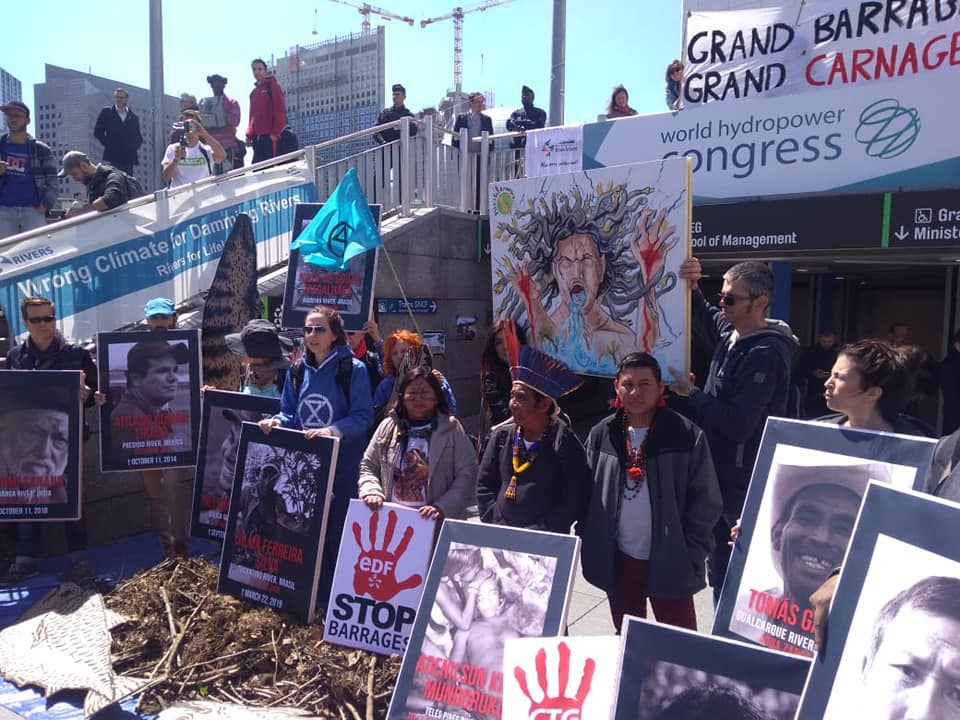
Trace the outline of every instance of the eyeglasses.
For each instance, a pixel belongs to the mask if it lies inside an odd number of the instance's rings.
[[[742,295],[718,293],[718,302],[728,307],[730,307],[742,300],[751,300],[756,298],[758,296],[752,295]]]
[[[324,326],[304,326],[303,331],[304,335],[310,335],[315,333],[320,334],[324,334],[328,332],[328,328]]]
[[[418,393],[406,392],[404,393],[403,398],[410,401],[417,400],[436,401],[436,395],[431,391],[423,391]]]
[[[148,317],[149,319],[168,320],[175,316],[172,314],[153,314]]]
[[[35,317],[27,318],[27,322],[34,325],[44,323],[53,323],[56,321],[56,317],[52,315],[48,315],[46,316],[39,316]]]

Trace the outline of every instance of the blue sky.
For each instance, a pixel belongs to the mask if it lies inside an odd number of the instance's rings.
[[[252,84],[248,61],[254,57],[280,57],[290,48],[361,30],[361,18],[355,9],[324,0],[288,0],[261,2],[167,0],[163,1],[165,92],[208,94],[206,75],[217,72],[228,77],[227,95],[240,99],[246,124],[247,97]],[[631,105],[641,112],[663,111],[663,69],[680,51],[680,0],[567,0],[566,89],[565,122],[591,121],[604,110],[613,86],[622,82],[630,92]],[[62,0],[11,3],[4,10],[4,27],[21,30],[5,33],[0,65],[23,82],[23,99],[33,107],[33,84],[43,82],[44,62],[64,66],[146,87],[149,79],[148,0],[67,2]],[[513,0],[506,4],[466,15],[464,23],[464,90],[493,90],[497,105],[518,105],[521,84],[531,85],[537,93],[536,103],[546,109],[549,100],[552,0]],[[408,88],[408,106],[415,111],[436,104],[453,84],[453,22],[449,19],[421,29],[393,21],[383,23],[386,28],[386,87],[400,81]],[[447,13],[458,3],[454,0],[377,0],[373,4],[417,20]],[[313,36],[315,9],[317,34]]]

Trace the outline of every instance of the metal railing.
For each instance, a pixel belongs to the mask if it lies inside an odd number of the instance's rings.
[[[471,139],[480,152],[471,152],[471,141],[465,129],[457,133],[434,124],[431,115],[422,120],[409,117],[347,135],[285,155],[185,185],[158,190],[105,213],[90,213],[55,222],[57,228],[92,223],[86,230],[96,232],[97,225],[120,213],[136,213],[139,208],[153,204],[156,220],[167,219],[181,207],[189,205],[196,189],[210,185],[222,185],[224,194],[229,196],[231,180],[288,162],[305,159],[316,184],[318,200],[323,201],[330,195],[350,167],[355,169],[369,202],[381,204],[383,215],[409,215],[414,208],[444,207],[462,212],[487,215],[488,198],[485,189],[491,183],[523,177],[523,151],[507,147],[507,141],[523,133],[483,134]],[[319,164],[317,160],[322,153],[344,144],[370,138],[394,127],[400,131],[400,138],[339,160]],[[49,226],[0,240],[0,249],[49,232]],[[410,136],[411,127],[416,127],[416,135]]]

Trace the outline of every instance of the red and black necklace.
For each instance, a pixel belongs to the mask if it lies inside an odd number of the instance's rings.
[[[625,450],[627,459],[626,476],[624,492],[625,499],[630,500],[638,495],[646,478],[646,449],[653,427],[653,421],[648,428],[646,434],[638,449],[634,448],[631,442],[630,429],[626,414],[624,413],[622,422]]]

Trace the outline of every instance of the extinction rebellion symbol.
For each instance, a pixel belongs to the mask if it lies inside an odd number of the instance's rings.
[[[907,151],[917,139],[920,131],[920,119],[918,111],[914,108],[903,107],[896,99],[885,98],[868,105],[861,113],[859,119],[860,123],[855,134],[856,140],[862,144],[868,156],[883,159],[895,158]]]
[[[342,258],[345,253],[347,244],[352,233],[353,229],[351,225],[345,221],[340,221],[332,228],[327,237],[326,243],[329,254]]]

